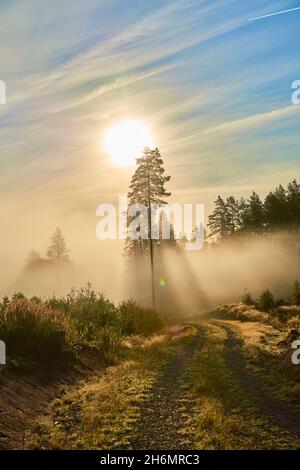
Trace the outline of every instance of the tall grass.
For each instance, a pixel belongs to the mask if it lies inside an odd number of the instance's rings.
[[[120,305],[116,306],[101,293],[95,291],[89,285],[77,290],[73,289],[67,296],[58,298],[54,296],[43,300],[36,297],[29,300],[19,293],[10,299],[5,297],[0,305],[0,338],[6,342],[8,355],[26,357],[38,360],[49,360],[55,358],[63,353],[66,345],[71,349],[75,344],[90,345],[97,348],[104,359],[111,362],[123,352],[123,340],[125,336],[136,335],[148,336],[162,328],[163,323],[156,311],[143,308],[131,300],[122,302]]]
[[[8,355],[19,356],[43,361],[46,359],[50,360],[56,358],[62,353],[65,342],[67,327],[66,319],[62,313],[52,309],[43,304],[23,298],[18,298],[1,306],[0,313],[0,338],[6,342]]]

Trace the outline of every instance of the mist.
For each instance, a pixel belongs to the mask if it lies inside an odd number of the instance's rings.
[[[33,216],[25,213],[16,218],[7,218],[8,225],[2,237],[0,287],[1,296],[9,295],[18,290],[29,296],[66,295],[73,287],[78,288],[91,282],[93,288],[99,291],[117,303],[126,298],[132,298],[146,306],[151,306],[151,285],[149,256],[145,256],[142,264],[138,268],[129,263],[124,254],[124,242],[108,240],[102,241],[96,237],[96,219],[94,213],[87,214],[82,212],[58,217],[56,213],[47,212]],[[202,251],[192,252],[167,247],[155,252],[155,279],[157,306],[159,310],[189,316],[220,304],[238,302],[246,289],[257,295],[264,289],[271,288],[276,298],[289,299],[292,283],[299,277],[300,247],[287,232],[263,237],[241,236],[212,247],[206,246]],[[41,255],[45,255],[51,235],[58,225],[63,231],[72,262],[69,267],[62,267],[60,271],[48,269],[36,272],[27,272],[24,268],[28,254],[32,249],[37,250]]]

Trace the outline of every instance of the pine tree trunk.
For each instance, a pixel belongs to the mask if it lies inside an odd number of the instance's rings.
[[[151,273],[151,279],[152,301],[152,307],[155,311],[156,307],[155,289],[154,268],[154,257],[153,250],[152,229],[152,222],[151,201],[151,195],[150,180],[150,176],[148,172],[148,218],[149,228],[148,226],[149,234],[150,253]]]

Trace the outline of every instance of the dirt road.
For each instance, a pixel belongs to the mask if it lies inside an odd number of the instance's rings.
[[[190,386],[186,382],[185,374],[195,352],[200,350],[203,337],[202,331],[199,328],[197,332],[189,343],[177,345],[172,355],[164,366],[158,379],[152,389],[147,401],[143,405],[140,411],[141,417],[138,426],[138,439],[132,443],[132,449],[187,449],[192,448],[193,444],[191,441],[190,436],[183,433],[187,419],[194,411],[194,404],[192,400],[186,396]]]

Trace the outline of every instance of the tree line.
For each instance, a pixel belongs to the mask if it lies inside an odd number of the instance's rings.
[[[286,188],[280,185],[274,190],[268,193],[264,200],[254,191],[249,199],[242,198],[237,200],[233,195],[229,197],[225,200],[220,196],[216,199],[214,211],[208,218],[208,228],[210,233],[210,237],[217,241],[230,237],[236,234],[242,233],[257,234],[272,233],[276,231],[287,230],[295,232],[299,232],[300,224],[300,184],[294,179]]]

